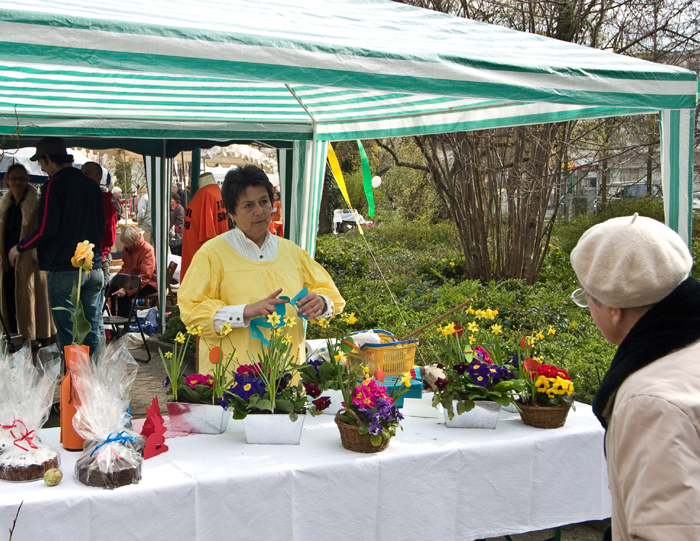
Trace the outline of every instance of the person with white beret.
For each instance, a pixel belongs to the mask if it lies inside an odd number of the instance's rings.
[[[594,226],[583,234],[571,255],[571,261],[581,287],[571,295],[575,303],[590,310],[592,318],[603,335],[619,347],[593,401],[593,410],[606,431],[605,445],[609,483],[612,497],[612,521],[603,539],[630,541],[700,540],[700,283],[689,276],[693,261],[686,245],[677,233],[658,221],[636,215],[614,218]]]

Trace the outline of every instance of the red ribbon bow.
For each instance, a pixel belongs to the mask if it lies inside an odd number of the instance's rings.
[[[36,434],[36,430],[28,431],[25,424],[20,420],[14,420],[14,427],[20,428],[19,425],[21,424],[20,436],[16,436],[14,432],[10,429],[10,433],[13,438],[15,438],[14,445],[23,450],[28,452],[30,450],[24,447],[17,442],[25,441],[30,448],[35,449],[39,448],[33,443],[33,438]]]

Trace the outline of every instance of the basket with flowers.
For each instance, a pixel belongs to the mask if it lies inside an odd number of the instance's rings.
[[[362,366],[363,380],[357,385],[357,371],[347,368],[347,377],[341,381],[344,398],[344,408],[337,412],[335,420],[340,432],[342,445],[348,450],[365,453],[374,453],[383,451],[388,447],[390,440],[395,434],[403,417],[394,403],[410,388],[411,379],[409,374],[404,374],[396,380],[390,391],[369,375],[369,365]]]
[[[495,428],[501,407],[509,405],[524,386],[524,382],[518,378],[512,367],[506,363],[507,359],[498,338],[502,330],[501,325],[494,323],[488,329],[482,329],[478,323],[471,321],[467,328],[470,334],[464,337],[464,328],[459,324],[452,322],[438,328],[438,334],[446,340],[442,344],[442,356],[445,362],[437,366],[443,369],[445,376],[437,379],[435,383],[436,390],[433,400],[434,408],[441,404],[445,409],[447,427],[470,427]],[[486,310],[483,315],[487,320],[496,318],[498,311]]]
[[[566,370],[560,369],[553,365],[548,365],[535,358],[525,357],[519,368],[522,377],[526,384],[520,395],[517,405],[524,423],[537,428],[557,428],[563,426],[575,396],[573,383]]]

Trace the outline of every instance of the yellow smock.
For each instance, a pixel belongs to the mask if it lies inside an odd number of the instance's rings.
[[[281,295],[293,298],[305,285],[309,292],[327,296],[333,303],[334,315],[339,314],[345,306],[345,302],[327,271],[310,257],[308,253],[290,241],[280,237],[277,256],[268,261],[258,262],[249,260],[241,255],[221,236],[217,236],[204,244],[195,254],[178,292],[178,301],[182,321],[189,326],[201,326],[203,330],[199,345],[199,372],[203,374],[213,373],[214,366],[209,359],[209,353],[214,346],[220,345],[220,337],[214,329],[213,320],[217,310],[229,305],[253,304],[282,288]],[[234,329],[221,343],[224,358],[235,346],[238,358],[230,367],[256,362],[262,350],[261,340],[252,337],[248,326]],[[296,363],[305,362],[305,333],[302,319],[297,317],[297,325],[286,329],[298,351]],[[296,309],[289,304],[285,304],[286,316],[297,316]]]

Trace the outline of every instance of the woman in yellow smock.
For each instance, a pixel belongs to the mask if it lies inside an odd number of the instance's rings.
[[[234,329],[223,342],[222,352],[225,356],[231,351],[231,342],[237,351],[238,360],[235,365],[252,363],[261,351],[261,341],[251,336],[249,325],[251,318],[273,314],[278,304],[285,304],[285,317],[297,316],[297,310],[280,296],[294,298],[305,286],[309,293],[298,301],[299,313],[309,318],[328,318],[341,312],[345,303],[329,274],[302,249],[292,242],[268,233],[273,206],[273,187],[263,169],[250,165],[227,173],[222,189],[222,197],[225,208],[235,227],[205,243],[196,253],[178,292],[178,302],[183,322],[189,326],[201,326],[203,331],[200,347],[198,372],[213,373],[214,366],[209,360],[209,350],[219,344],[221,326],[227,323]],[[297,362],[305,362],[304,331],[301,319],[297,317],[297,324],[286,328],[298,349]]]

